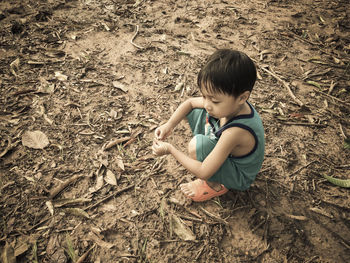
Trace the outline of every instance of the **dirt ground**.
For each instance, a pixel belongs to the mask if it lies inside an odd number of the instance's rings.
[[[324,175],[349,181],[350,177],[350,12],[348,0],[239,0],[235,1],[155,0],[2,0],[0,4],[0,250],[2,262],[283,262],[350,262],[350,206],[349,189],[329,182]],[[172,157],[154,157],[150,149],[155,128],[169,117],[179,104],[188,97],[200,95],[196,83],[196,75],[206,58],[217,48],[231,48],[245,51],[255,62],[258,69],[258,80],[250,101],[260,113],[266,130],[266,155],[262,169],[252,187],[246,192],[231,191],[226,195],[204,203],[191,203],[179,192],[179,183],[194,179]],[[184,121],[169,140],[185,151],[191,135]]]

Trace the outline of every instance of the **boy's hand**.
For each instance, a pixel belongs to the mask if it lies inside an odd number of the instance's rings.
[[[171,144],[170,144],[166,142],[160,141],[156,139],[153,141],[152,150],[153,154],[158,155],[158,156],[165,155],[170,153],[170,150]]]
[[[164,140],[172,131],[172,129],[169,124],[165,123],[167,124],[164,124],[159,127],[155,130],[155,138],[158,140]]]

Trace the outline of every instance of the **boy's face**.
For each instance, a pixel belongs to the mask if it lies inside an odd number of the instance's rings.
[[[202,95],[204,102],[204,107],[209,114],[209,115],[218,119],[225,118],[230,119],[235,116],[239,114],[241,110],[249,96],[249,91],[245,92],[237,97],[222,93],[215,93],[212,91],[206,89],[202,89]]]

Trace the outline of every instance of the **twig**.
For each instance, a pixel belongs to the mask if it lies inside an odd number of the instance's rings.
[[[0,192],[6,188],[7,187],[11,185],[15,184],[15,181],[11,181],[7,183],[0,188]]]
[[[329,96],[332,92],[336,84],[332,81],[334,80],[332,80],[330,86],[329,90],[328,91]]]
[[[7,138],[7,143],[8,141],[7,146],[0,154],[0,158],[4,156],[4,154],[5,156],[7,152],[11,149],[12,145],[12,142],[10,137],[8,140]]]
[[[254,227],[251,231],[253,233],[260,227],[267,222],[265,221],[267,220],[262,220],[261,222]]]
[[[95,245],[91,245],[93,246],[87,250],[75,263],[82,263],[88,255],[90,251],[94,248],[95,248],[96,244],[93,244]]]
[[[336,100],[336,101],[341,103],[346,106],[350,107],[350,104],[329,94],[328,94],[316,89],[313,89],[317,92],[320,93],[320,94],[333,99]]]
[[[322,124],[313,123],[299,122],[292,122],[280,121],[280,123],[288,125],[292,125],[305,126],[310,126],[321,127],[325,127],[328,125]]]
[[[171,204],[172,203],[176,205],[178,205],[182,207],[189,213],[196,217],[202,222],[202,217],[198,214],[196,212],[192,211],[188,208],[180,203],[177,199],[173,198],[171,198],[168,200]]]
[[[338,241],[344,246],[348,249],[350,249],[350,242],[348,241],[339,234],[336,232],[331,228],[327,226],[328,225],[323,223],[318,220],[319,219],[311,214],[310,215],[314,222],[320,225],[321,226],[333,235],[334,238]]]
[[[334,218],[333,215],[332,215],[321,209],[316,207],[312,207],[310,208],[309,209],[309,210],[316,213],[329,218],[332,219]]]
[[[280,81],[287,90],[289,94],[292,98],[299,106],[303,107],[304,105],[304,103],[297,98],[296,97],[293,93],[288,84],[284,81],[278,76],[274,73],[265,68],[260,66],[260,68],[272,76],[277,80]]]
[[[340,122],[339,125],[339,126],[341,134],[345,140],[346,138],[347,140],[347,137],[344,132],[342,126]]]
[[[202,207],[199,207],[205,214],[212,218],[216,220],[220,223],[227,225],[228,225],[228,222],[227,222],[223,219],[218,216],[215,215],[209,212]]]
[[[308,260],[303,263],[309,263],[313,261],[314,260],[320,256],[314,256],[312,257]]]
[[[336,165],[335,168],[345,169],[349,169],[350,168],[350,164],[344,164],[342,165]]]
[[[140,129],[136,129],[131,135],[129,140],[125,143],[124,147],[128,146],[129,145],[135,141],[138,136],[142,133],[142,128]]]
[[[136,25],[136,31],[131,40],[130,39],[130,43],[139,49],[144,49],[144,47],[138,45],[133,42],[137,35],[139,31],[139,27],[140,26]]]
[[[125,147],[135,141],[137,136],[141,134],[142,133],[142,129],[138,129],[132,133],[131,136],[129,136],[121,138],[114,139],[114,140],[106,144],[107,145],[103,147],[103,150],[105,150],[109,149],[114,146],[120,143],[127,142],[124,145]]]
[[[116,196],[123,192],[128,190],[134,187],[135,185],[133,184],[131,185],[130,185],[117,191],[118,192],[113,193],[98,201],[96,203],[89,206],[83,209],[84,211],[89,210],[95,207],[109,199],[114,196]]]
[[[131,138],[124,144],[124,148],[125,147],[129,145],[135,141],[137,139],[134,137],[132,138]]]
[[[201,219],[190,217],[183,215],[179,215],[179,217],[184,219],[187,220],[193,221],[196,222],[203,223],[203,220]]]
[[[128,141],[132,138],[128,136],[128,137],[119,138],[115,139],[107,144],[103,149],[104,150],[105,150],[109,149],[118,144],[122,143],[126,141]]]
[[[303,169],[308,167],[310,165],[316,162],[316,160],[312,161],[305,165],[299,168],[295,171],[290,174],[290,176],[293,176],[299,172]]]
[[[47,221],[51,218],[53,217],[49,216],[42,219],[42,220],[28,229],[22,231],[29,233],[28,232],[36,228],[42,224]]]
[[[196,262],[198,260],[202,253],[205,247],[205,246],[204,244],[198,252],[195,258]]]
[[[50,193],[49,198],[53,199],[55,197],[64,189],[70,184],[78,179],[84,175],[78,174],[72,177],[64,182],[60,185],[50,191]]]

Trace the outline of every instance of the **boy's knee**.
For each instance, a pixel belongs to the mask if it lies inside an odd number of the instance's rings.
[[[194,159],[201,161],[203,161],[210,152],[212,151],[216,144],[216,141],[206,136],[199,134],[197,134],[197,135],[193,137],[189,143],[188,148],[189,156]]]
[[[196,159],[196,137],[193,137],[190,141],[188,145],[188,151],[189,155],[192,159]]]

